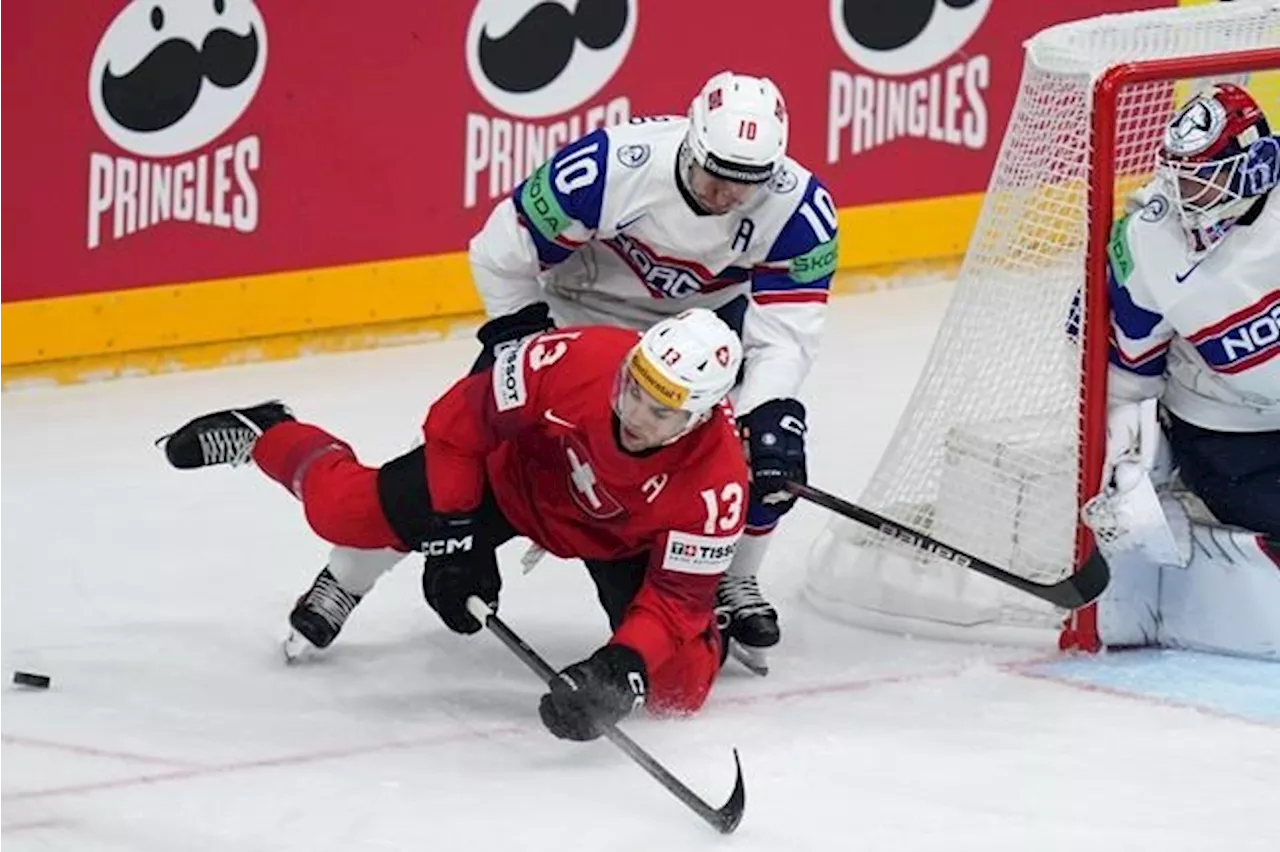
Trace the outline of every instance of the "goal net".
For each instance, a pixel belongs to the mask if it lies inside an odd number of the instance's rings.
[[[1248,84],[1275,127],[1280,126],[1280,88],[1269,69],[1280,68],[1280,3],[1268,0],[1111,15],[1054,26],[1028,40],[1021,84],[979,220],[930,355],[892,440],[858,504],[1037,583],[1054,583],[1077,569],[1092,544],[1078,520],[1080,505],[1098,490],[1104,448],[1108,317],[1105,248],[1113,219],[1130,193],[1151,179],[1159,139],[1177,104],[1206,82],[1225,79]],[[834,516],[809,554],[805,591],[810,602],[828,615],[866,627],[936,637],[1096,648],[1091,607],[1072,616],[952,563],[926,556],[864,527]]]

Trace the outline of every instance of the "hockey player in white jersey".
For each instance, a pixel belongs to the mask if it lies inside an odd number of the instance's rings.
[[[1115,224],[1109,247],[1112,336],[1108,382],[1108,440],[1103,492],[1085,508],[1085,518],[1114,567],[1112,585],[1099,604],[1099,633],[1107,646],[1159,644],[1280,659],[1280,197],[1271,190],[1280,182],[1280,144],[1255,100],[1241,87],[1221,83],[1193,96],[1168,124],[1157,160],[1157,178],[1134,197],[1131,213]]]
[[[687,117],[636,119],[630,124],[595,131],[559,151],[501,202],[469,245],[473,276],[490,320],[480,336],[488,351],[501,340],[517,338],[555,325],[612,324],[641,329],[690,307],[711,307],[743,336],[745,369],[734,399],[753,475],[747,532],[718,592],[720,619],[739,646],[758,651],[779,641],[776,610],[761,596],[756,577],[772,530],[794,501],[784,482],[805,480],[805,408],[796,397],[816,354],[837,252],[837,220],[833,198],[817,177],[786,155],[788,116],[782,95],[770,80],[725,72],[713,76],[692,101]],[[750,664],[763,667],[763,654],[748,654]]]

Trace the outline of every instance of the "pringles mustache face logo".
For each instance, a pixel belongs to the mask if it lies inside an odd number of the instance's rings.
[[[89,96],[92,113],[104,134],[122,148],[141,157],[166,157],[184,154],[212,141],[232,126],[250,104],[263,77],[268,52],[265,22],[252,0],[134,0],[120,12],[102,36],[92,60],[89,75]]]
[[[502,113],[523,118],[537,118],[559,114],[577,107],[605,86],[624,61],[636,31],[637,0],[523,0],[479,0],[468,27],[466,48],[468,69],[476,89],[487,102]]]
[[[975,34],[989,10],[993,0],[831,0],[830,9],[832,30],[842,51],[857,65],[873,73],[892,76],[912,74],[934,66],[953,54]]]

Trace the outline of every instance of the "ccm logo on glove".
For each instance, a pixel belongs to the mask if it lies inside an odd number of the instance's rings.
[[[444,556],[456,553],[472,551],[473,543],[473,535],[469,534],[461,538],[448,538],[423,541],[421,548],[423,553],[428,556]]]

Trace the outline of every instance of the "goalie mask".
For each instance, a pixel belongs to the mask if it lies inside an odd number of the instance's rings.
[[[771,80],[726,72],[712,76],[693,100],[689,110],[689,129],[679,151],[679,173],[686,189],[705,213],[721,215],[750,204],[762,187],[777,173],[785,157],[788,134],[787,111],[781,94]]]
[[[613,407],[619,421],[619,438],[625,450],[636,452],[670,444],[708,420],[735,384],[743,356],[741,342],[731,328],[708,309],[692,309],[659,322],[647,331],[624,359],[614,386]]]
[[[1157,160],[1157,176],[1164,182],[1167,192],[1175,199],[1193,252],[1204,252],[1216,245],[1236,219],[1247,211],[1257,198],[1269,192],[1280,179],[1280,141],[1271,135],[1268,123],[1257,103],[1243,88],[1230,84],[1218,84],[1191,97],[1167,126]]]

